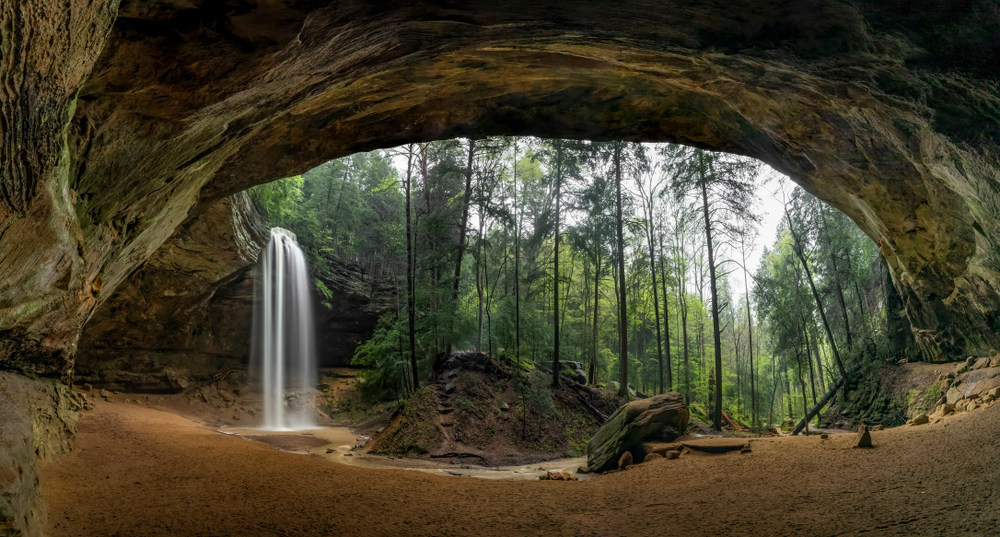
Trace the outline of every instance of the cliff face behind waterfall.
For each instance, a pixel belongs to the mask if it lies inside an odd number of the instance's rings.
[[[124,391],[148,391],[171,392],[207,382],[226,363],[246,364],[248,360],[252,325],[254,264],[269,235],[266,218],[244,192],[225,198],[178,228],[170,239],[118,289],[91,317],[81,336],[77,358],[77,381]],[[356,346],[370,335],[380,314],[394,307],[392,287],[368,281],[360,270],[330,260],[331,269],[318,277],[333,293],[330,310],[320,305],[318,296],[313,297],[317,330],[319,366],[348,366]]]

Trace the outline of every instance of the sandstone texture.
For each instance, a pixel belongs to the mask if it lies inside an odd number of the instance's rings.
[[[331,307],[319,307],[316,311],[317,358],[320,365],[326,367],[338,367],[350,365],[354,352],[359,345],[371,337],[381,316],[397,310],[394,282],[372,278],[356,267],[330,258],[327,263],[328,269],[315,275],[334,295],[327,301]]]
[[[929,0],[918,5],[885,0],[768,0],[685,2],[392,2],[273,0],[256,2],[9,0],[0,7],[0,290],[0,369],[72,382],[82,327],[117,315],[102,309],[178,230],[207,213],[221,200],[250,186],[300,173],[330,158],[397,144],[454,137],[506,134],[675,142],[758,157],[852,218],[876,242],[889,268],[901,311],[917,343],[917,358],[928,361],[963,359],[1000,346],[1000,90],[999,7],[988,0]],[[110,325],[87,348],[113,347]],[[142,354],[134,359],[148,365],[156,356]]]
[[[690,418],[690,413],[680,394],[676,392],[667,393],[631,402],[621,406],[601,427],[587,445],[587,467],[594,471],[602,472],[614,469],[616,464],[625,453],[633,451],[645,453],[641,446],[644,441],[656,441],[669,442],[675,439],[685,431]],[[633,455],[629,454],[629,464]]]
[[[84,0],[15,0],[0,14],[5,54],[0,70],[0,137],[0,368],[69,379],[81,328],[94,311],[181,226],[225,197],[253,185],[298,173],[336,156],[413,141],[496,134],[673,141],[759,157],[850,216],[875,240],[886,259],[922,359],[946,361],[1000,346],[999,164],[1000,102],[996,82],[1000,12],[993,2],[931,0],[916,7],[900,2],[748,0],[735,10],[729,2],[591,2],[571,5],[528,2],[374,4],[355,1],[327,4],[301,0],[208,3],[176,0],[95,3]]]
[[[77,355],[77,381],[108,389],[126,391],[179,391],[210,379],[226,362],[245,363],[249,354],[253,303],[253,269],[259,253],[270,237],[265,219],[245,192],[221,200],[197,217],[186,223],[136,271],[96,310],[84,329]]]
[[[208,382],[225,364],[236,364],[231,381],[246,381],[244,367],[250,356],[254,291],[254,278],[257,256],[269,239],[267,218],[244,191],[223,199],[183,225],[92,314],[81,335],[76,358],[76,381],[107,389],[131,392],[178,392]],[[392,295],[385,284],[371,281],[360,270],[331,259],[330,269],[316,276],[333,292],[329,308],[321,307],[318,295],[314,301],[320,366],[349,366],[355,347],[372,335],[379,316],[393,308]]]
[[[38,483],[40,466],[55,460],[71,449],[84,400],[66,385],[54,380],[34,380],[0,371],[0,536],[40,537],[45,515],[45,511]]]

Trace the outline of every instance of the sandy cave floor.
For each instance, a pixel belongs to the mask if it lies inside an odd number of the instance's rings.
[[[124,536],[473,535],[510,537],[522,535],[609,536],[686,535],[1000,535],[1000,405],[947,418],[936,424],[874,432],[875,450],[850,450],[853,434],[752,440],[752,453],[653,461],[622,472],[580,482],[504,481],[440,476],[405,470],[376,470],[332,463],[319,456],[283,452],[269,445],[218,432],[179,416],[137,405],[99,402],[81,421],[74,451],[44,468],[41,480],[48,513],[47,536]]]

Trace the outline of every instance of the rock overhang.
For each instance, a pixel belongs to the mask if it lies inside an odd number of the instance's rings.
[[[1000,134],[1000,102],[995,79],[997,11],[989,2],[929,2],[923,12],[891,2],[779,1],[713,2],[470,3],[374,4],[363,2],[268,1],[255,4],[125,1],[115,14],[72,0],[76,23],[93,22],[95,30],[77,35],[85,53],[75,64],[37,62],[37,76],[64,77],[62,87],[77,88],[78,100],[40,84],[23,91],[46,94],[54,104],[47,117],[68,118],[53,131],[37,127],[36,116],[5,98],[8,123],[27,127],[21,143],[60,165],[1,177],[10,192],[35,192],[29,200],[5,198],[2,214],[23,221],[0,240],[0,263],[14,284],[2,293],[0,318],[8,318],[0,367],[19,369],[36,358],[47,363],[40,374],[71,371],[76,338],[85,319],[182,223],[196,217],[221,198],[256,184],[301,172],[332,157],[415,141],[500,134],[675,142],[758,157],[853,218],[880,246],[926,359],[956,358],[997,345],[1000,313],[995,242],[1000,239],[997,144]],[[29,223],[54,230],[36,255],[52,274],[39,279],[17,263]],[[28,56],[52,57],[39,39],[23,43]],[[47,0],[35,6],[56,18],[66,15]],[[64,40],[59,28],[38,25],[39,32]],[[960,50],[978,50],[978,57],[953,61]],[[971,23],[972,31],[940,37]]]

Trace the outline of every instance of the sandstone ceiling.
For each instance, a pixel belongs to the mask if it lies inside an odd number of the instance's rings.
[[[906,314],[927,360],[955,358],[1000,347],[1000,251],[1000,164],[996,161],[1000,132],[1000,12],[995,1],[802,0],[388,2],[289,0],[6,0],[0,11],[0,369],[69,378],[80,329],[94,310],[183,223],[228,194],[308,169],[332,157],[415,141],[500,134],[676,142],[754,156],[770,164],[853,218],[877,242],[906,305]]]

